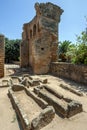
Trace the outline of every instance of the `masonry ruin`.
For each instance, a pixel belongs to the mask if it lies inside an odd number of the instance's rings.
[[[4,41],[4,35],[0,35],[0,78],[3,77],[4,77],[4,43],[5,39]]]
[[[45,3],[36,3],[35,5],[36,15],[31,22],[27,23],[26,22],[23,26],[22,40],[20,52],[20,63],[21,67],[28,67],[30,66],[35,74],[44,74],[48,72],[49,71],[50,63],[58,61],[58,26],[60,21],[60,17],[63,12],[63,11],[60,7],[48,2],[49,3],[43,4]]]
[[[50,87],[47,79],[36,78],[29,75],[30,74],[25,74],[21,76],[23,77],[21,78],[20,78],[17,76],[12,76],[11,78],[8,82],[9,87],[8,94],[15,110],[20,120],[22,126],[24,130],[39,130],[44,128],[42,127],[46,127],[49,123],[50,126],[53,121],[53,118],[55,121],[56,115],[58,115],[62,118],[70,118],[73,116],[74,116],[79,113],[83,112],[83,105],[79,102],[75,100],[70,98],[71,97],[66,97],[59,92],[55,91],[55,89]],[[80,97],[84,97],[82,96],[84,95],[74,89],[72,90],[66,86],[62,84],[59,86],[62,87],[64,89],[68,88],[67,90],[71,91],[71,92]]]

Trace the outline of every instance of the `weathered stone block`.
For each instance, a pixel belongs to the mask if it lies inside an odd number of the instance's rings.
[[[68,118],[74,115],[83,111],[82,106],[82,104],[78,102],[68,98],[64,98],[63,96],[58,96],[60,95],[56,93],[58,92],[56,92],[50,88],[45,86],[43,86],[45,87],[41,89],[38,87],[39,88],[34,88],[34,92],[41,98],[48,102],[48,104],[53,106],[56,112],[57,113],[61,115],[61,116],[65,118],[66,116]],[[45,88],[48,90],[43,89]]]
[[[29,88],[30,85],[27,78],[25,78],[19,83],[21,84],[25,85],[24,86]]]
[[[53,107],[51,106],[49,106],[43,110],[36,118],[32,120],[31,125],[32,129],[35,130],[39,130],[48,124],[52,121],[55,115],[55,111]]]
[[[68,112],[67,116],[68,118],[74,115],[83,111],[82,106],[83,105],[78,102],[74,101],[73,101],[69,103],[68,106]]]
[[[36,86],[40,85],[40,83],[38,79],[34,79],[32,80],[28,80],[29,85],[32,86]]]
[[[60,115],[63,117],[67,117],[67,107],[66,106],[62,106],[60,102],[57,101],[47,94],[46,95],[43,91],[39,91],[39,95],[38,96],[42,98],[48,102],[50,106],[51,104],[55,109],[56,113],[62,114]],[[61,100],[61,102],[62,102],[62,101]]]
[[[12,90],[15,91],[19,91],[24,90],[24,85],[20,84],[13,84],[12,86]]]
[[[26,113],[25,113],[20,104],[20,103],[17,98],[14,94],[12,90],[10,89],[9,88],[8,92],[10,99],[15,110],[20,120],[22,126],[24,130],[31,130],[31,125]]]
[[[36,95],[31,91],[26,88],[25,89],[25,90],[27,94],[28,95],[34,99],[36,101],[34,102],[38,102],[37,103],[40,107],[44,109],[45,108],[48,106],[48,103],[41,98]]]
[[[40,79],[40,82],[44,84],[48,83],[48,79]]]

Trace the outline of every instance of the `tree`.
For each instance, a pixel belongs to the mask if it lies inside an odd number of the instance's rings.
[[[62,61],[66,61],[71,62],[77,64],[86,64],[87,66],[87,28],[85,32],[84,30],[78,37],[78,35],[76,36],[77,38],[76,44],[72,44],[70,41],[66,41],[66,40],[63,42],[61,43],[60,41],[59,48],[59,58],[63,59],[62,60]]]
[[[72,62],[73,61],[73,57],[75,57],[77,49],[77,45],[73,44],[70,44],[68,47],[66,54],[67,60],[68,62]]]
[[[77,64],[87,64],[87,32],[85,31],[83,31],[80,36],[77,36],[77,49],[74,57],[73,58],[73,62]]]
[[[66,40],[64,41],[59,43],[59,59],[63,60],[61,61],[66,61],[67,59],[66,54],[71,43],[72,42]]]
[[[12,61],[18,61],[19,60],[20,52],[20,44],[21,40],[19,39],[14,40],[10,40],[7,38],[5,38],[5,61],[8,63]]]

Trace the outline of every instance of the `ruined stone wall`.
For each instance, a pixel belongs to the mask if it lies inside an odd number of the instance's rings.
[[[52,65],[51,66],[50,70],[52,73],[53,74],[57,76],[67,78],[75,81],[81,83],[87,84],[87,66],[85,65],[76,65],[67,63],[55,62],[50,64]]]
[[[0,78],[4,76],[4,40],[5,42],[4,37],[3,35],[0,35]]]
[[[25,25],[25,30],[22,34],[22,40],[20,48],[20,66],[23,67],[28,67],[29,63],[29,59],[28,61],[29,57],[29,42],[28,44],[29,40],[27,37],[27,31],[26,33],[27,29],[27,25]]]
[[[22,67],[28,67],[29,63],[28,59],[29,57],[28,53],[29,53],[28,49],[29,51],[28,46],[28,41],[25,40],[21,42],[21,48],[20,52],[21,56],[20,61],[21,64],[19,65]]]
[[[34,73],[39,74],[43,74],[48,72],[49,71],[49,67],[51,62],[55,62],[58,61],[58,24],[60,21],[60,15],[62,14],[63,10],[59,7],[51,3],[45,3],[47,4],[42,3],[40,4],[36,3],[35,6],[36,11],[36,15],[31,22],[24,24],[23,28],[23,32],[22,41],[23,41],[21,45],[21,66],[27,65],[28,62],[30,67],[31,66],[34,72]],[[24,45],[24,43],[25,45],[27,40],[28,46]],[[26,57],[25,58],[24,52],[26,53]]]

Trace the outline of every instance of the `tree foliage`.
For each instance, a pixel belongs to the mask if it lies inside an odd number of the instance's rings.
[[[77,48],[75,44],[70,44],[68,47],[66,54],[67,60],[68,62],[72,62],[73,60],[73,58],[76,54]]]
[[[87,34],[85,30],[84,32],[82,32],[80,36],[77,36],[77,50],[76,51],[74,59],[73,57],[73,62],[77,64],[87,64]]]
[[[20,52],[20,44],[21,40],[19,39],[14,40],[10,40],[7,38],[5,38],[5,62],[10,63],[8,62],[17,61],[19,60]]]
[[[72,42],[66,40],[64,41],[59,43],[59,57],[61,60],[62,61],[66,61],[67,59],[66,54],[71,43]]]
[[[77,40],[76,44],[73,44],[69,41],[65,41],[61,43],[60,42],[59,49],[59,59],[60,57],[62,61],[73,62],[71,63],[80,64],[87,64],[87,31],[83,31],[80,35],[81,36],[77,36]]]

